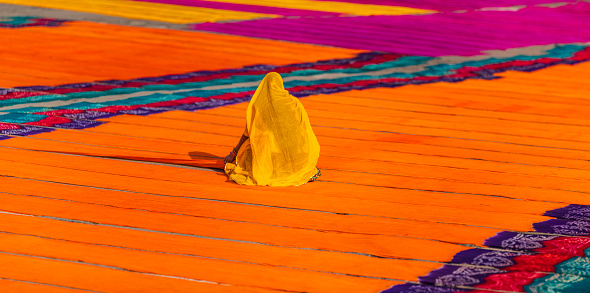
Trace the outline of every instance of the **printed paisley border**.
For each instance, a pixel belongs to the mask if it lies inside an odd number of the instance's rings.
[[[503,231],[483,242],[490,249],[469,249],[456,254],[450,262],[424,276],[419,278],[419,284],[408,283],[395,286],[381,293],[401,293],[434,292],[439,293],[462,292],[492,292],[479,290],[500,290],[522,292],[583,292],[579,290],[590,288],[590,226],[590,206],[578,205],[569,205],[563,208],[547,211],[544,215],[556,218],[533,224],[534,232],[522,233]]]

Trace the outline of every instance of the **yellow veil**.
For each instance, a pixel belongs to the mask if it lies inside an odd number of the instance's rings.
[[[319,158],[320,146],[310,124],[308,116],[300,101],[285,90],[281,76],[277,73],[273,72],[267,74],[258,87],[248,106],[246,115],[247,123],[245,133],[250,138],[243,143],[239,150],[236,159],[236,164],[230,163],[226,164],[225,170],[227,175],[238,184],[250,185],[287,186],[300,185],[306,183],[317,171],[315,167]]]

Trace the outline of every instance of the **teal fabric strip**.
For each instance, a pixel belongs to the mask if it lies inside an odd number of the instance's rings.
[[[556,274],[537,279],[532,283],[525,287],[526,292],[532,292],[536,293],[541,292],[590,292],[590,257],[573,257],[555,266]],[[586,256],[590,253],[590,249],[586,249],[585,252]]]
[[[0,23],[2,24],[15,25],[23,25],[29,23],[31,19],[34,19],[34,17],[24,16],[12,16],[14,17],[0,18]]]
[[[49,116],[44,115],[28,114],[13,113],[9,113],[7,114],[1,114],[0,117],[0,121],[7,123],[19,123],[36,122],[45,118]]]
[[[557,272],[563,274],[569,274],[590,277],[590,258],[586,257],[575,257],[569,259],[566,261],[559,264],[555,266]],[[588,289],[590,290],[590,286]]]
[[[543,278],[535,279],[533,283],[524,287],[525,291],[531,293],[575,293],[590,292],[590,279],[582,276],[562,274],[555,274],[553,275],[549,275]]]

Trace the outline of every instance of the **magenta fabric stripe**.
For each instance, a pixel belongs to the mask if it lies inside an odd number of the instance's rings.
[[[346,48],[388,52],[411,55],[435,56],[461,55],[466,56],[479,54],[484,50],[493,50],[559,43],[590,42],[590,27],[587,22],[590,15],[590,4],[581,2],[556,8],[538,7],[528,7],[515,12],[509,11],[473,11],[466,13],[440,13],[428,15],[379,16],[288,19],[288,18],[254,20],[237,23],[209,23],[193,25],[195,29],[199,30],[279,40],[326,45]]]
[[[437,0],[335,0],[338,2],[342,2],[379,5],[394,6],[399,6],[423,9],[442,11],[467,10],[474,9],[479,9],[489,7],[507,7],[525,5],[533,5],[560,2],[568,2],[572,3],[577,1],[537,0],[496,0],[492,1],[486,0],[457,1]],[[333,0],[315,0],[318,1],[335,1]]]
[[[144,2],[179,5],[184,6],[199,7],[217,9],[247,12],[267,14],[272,14],[286,16],[338,16],[338,13],[327,12],[307,10],[293,9],[283,8],[264,6],[228,3],[206,1],[200,0],[134,0],[132,1]]]

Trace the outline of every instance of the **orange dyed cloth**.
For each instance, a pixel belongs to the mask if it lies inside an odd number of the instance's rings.
[[[236,183],[246,185],[290,186],[305,184],[317,172],[316,165],[319,156],[320,146],[311,127],[307,113],[298,99],[288,93],[284,88],[282,79],[279,74],[273,72],[266,75],[253,96],[248,106],[246,118],[247,122],[245,135],[250,136],[239,149],[236,159],[236,164],[228,163],[225,167],[226,174]]]

